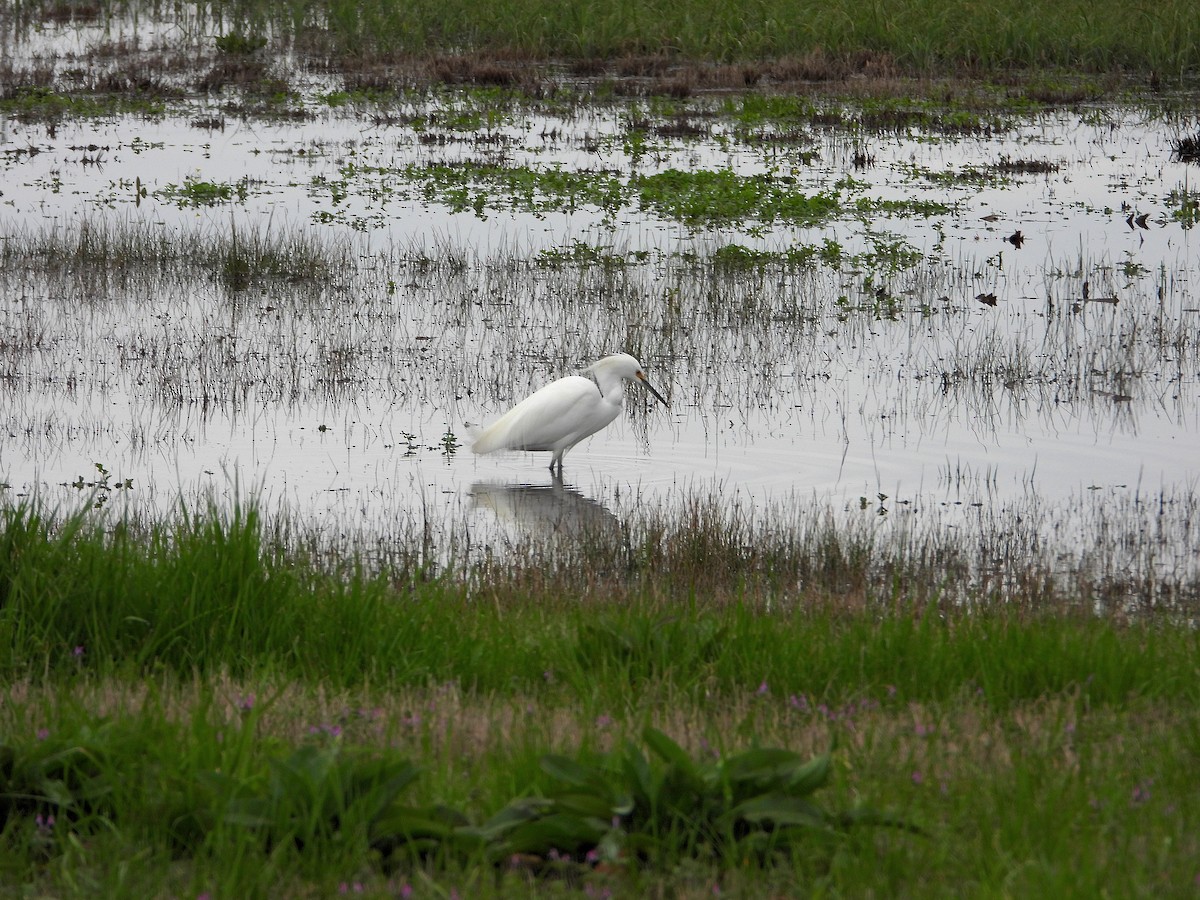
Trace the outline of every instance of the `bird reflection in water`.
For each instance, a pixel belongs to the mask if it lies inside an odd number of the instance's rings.
[[[530,536],[584,537],[621,539],[622,529],[619,519],[601,503],[585,496],[573,487],[565,485],[560,477],[554,476],[551,485],[476,483],[469,489],[473,508],[490,508],[502,523],[513,524]]]

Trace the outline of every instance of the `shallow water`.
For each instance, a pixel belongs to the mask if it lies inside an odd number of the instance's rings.
[[[699,492],[755,509],[807,506],[874,518],[884,527],[966,527],[991,510],[999,521],[1035,506],[1077,554],[1112,539],[1101,532],[1148,497],[1190,498],[1200,474],[1196,412],[1200,405],[1200,255],[1173,199],[1197,174],[1170,158],[1170,143],[1189,123],[1111,105],[1041,113],[974,135],[808,127],[802,141],[743,140],[732,119],[709,113],[706,135],[628,142],[630,117],[653,115],[638,101],[575,108],[559,115],[508,108],[492,127],[462,131],[436,122],[475,103],[467,95],[429,98],[379,124],[370,110],[323,107],[317,82],[301,103],[315,118],[300,122],[238,121],[214,101],[182,101],[164,117],[65,121],[52,128],[8,119],[0,133],[0,221],[6,241],[89,228],[140,229],[183,240],[299,234],[348,249],[348,265],[313,284],[276,279],[235,291],[210,273],[187,269],[55,273],[10,265],[0,276],[0,326],[3,330],[0,471],[12,495],[36,492],[67,503],[96,489],[107,503],[162,510],[202,491],[226,497],[250,491],[333,534],[397,534],[414,521],[508,537],[524,529],[610,527],[609,518]],[[672,222],[638,205],[560,211],[549,197],[535,214],[491,186],[476,187],[479,210],[453,211],[442,193],[398,174],[407,166],[481,160],[511,168],[649,174],[675,168],[789,175],[805,193],[836,192],[846,206],[857,199],[946,202],[948,213],[845,213],[814,227],[746,221],[714,228]],[[669,411],[631,390],[628,415],[566,456],[566,485],[551,484],[547,454],[472,455],[469,432],[545,382],[622,348],[639,354],[650,379],[672,399]],[[723,270],[710,255],[727,244],[777,252],[835,240],[844,264],[801,270],[776,264]],[[177,196],[187,180],[241,186],[233,201],[192,207]],[[1158,564],[1180,567],[1196,557],[1197,533],[1187,524]],[[1045,162],[1049,172],[1004,174],[996,164],[1014,160]],[[610,255],[610,263],[571,261],[581,245]],[[855,168],[854,153],[866,149],[874,163]],[[896,245],[911,255],[897,264],[885,250]]]

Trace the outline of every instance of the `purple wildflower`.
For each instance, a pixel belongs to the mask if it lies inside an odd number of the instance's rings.
[[[1153,779],[1145,779],[1135,786],[1131,794],[1130,805],[1137,806],[1143,805],[1151,799],[1151,791],[1150,789],[1153,784]]]

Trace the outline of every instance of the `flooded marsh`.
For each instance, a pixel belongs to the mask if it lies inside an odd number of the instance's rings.
[[[67,508],[87,501],[160,517],[184,502],[256,494],[269,511],[347,549],[424,541],[441,563],[470,563],[537,535],[597,531],[636,537],[703,497],[735,521],[755,521],[747,546],[784,526],[833,521],[881,550],[935,561],[955,546],[975,585],[1000,594],[1022,564],[1042,568],[1084,593],[1144,604],[1196,598],[1200,324],[1197,168],[1179,150],[1198,128],[1192,99],[1079,100],[1065,105],[916,100],[701,89],[615,92],[610,81],[563,75],[532,94],[508,84],[366,88],[347,74],[301,69],[199,24],[201,58],[186,66],[151,23],[94,34],[88,24],[48,22],[10,45],[9,84],[0,100],[0,475],[11,498],[35,495]],[[671,403],[669,411],[631,393],[624,417],[569,454],[562,485],[549,478],[547,454],[472,455],[472,432],[542,385],[619,350],[635,354]],[[146,94],[94,90],[124,64],[114,46],[136,39],[157,79]]]

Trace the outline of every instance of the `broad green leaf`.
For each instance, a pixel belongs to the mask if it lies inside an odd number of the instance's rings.
[[[758,794],[777,791],[796,796],[806,796],[826,784],[831,773],[830,758],[825,755],[806,761],[799,755],[783,749],[753,749],[729,758],[726,762],[726,774],[732,784],[736,801]]]
[[[372,840],[377,841],[387,838],[402,838],[405,842],[420,838],[446,838],[454,831],[453,826],[436,818],[427,810],[397,807],[379,817],[371,829]]]
[[[499,839],[512,830],[524,823],[539,817],[552,805],[552,801],[543,798],[526,797],[515,799],[478,827],[463,829],[464,832],[472,832],[488,842]]]
[[[584,846],[596,846],[607,831],[601,823],[578,816],[556,814],[520,825],[505,838],[506,852],[548,854],[551,850],[572,853]]]
[[[618,814],[609,798],[592,793],[576,792],[555,793],[551,798],[554,802],[554,808],[556,812],[596,818],[605,821],[610,821],[614,814]]]
[[[831,756],[827,753],[814,758],[808,763],[797,770],[790,778],[786,788],[789,794],[803,796],[808,795],[827,784],[832,773]]]
[[[595,771],[575,761],[560,755],[548,754],[540,757],[539,766],[549,775],[574,786],[584,786],[594,783],[596,776]]]
[[[694,779],[697,777],[696,766],[692,759],[682,747],[660,730],[648,726],[643,733],[643,739],[649,748],[664,761],[675,767],[681,772]]]
[[[623,773],[636,793],[633,799],[647,806],[654,806],[658,803],[659,781],[653,773],[645,756],[638,747],[630,741],[626,741],[621,763]]]
[[[817,828],[827,828],[829,824],[828,817],[824,811],[815,805],[803,799],[773,793],[760,796],[740,804],[729,811],[728,816],[732,821],[741,820],[753,824],[769,823],[776,826],[795,825]]]

